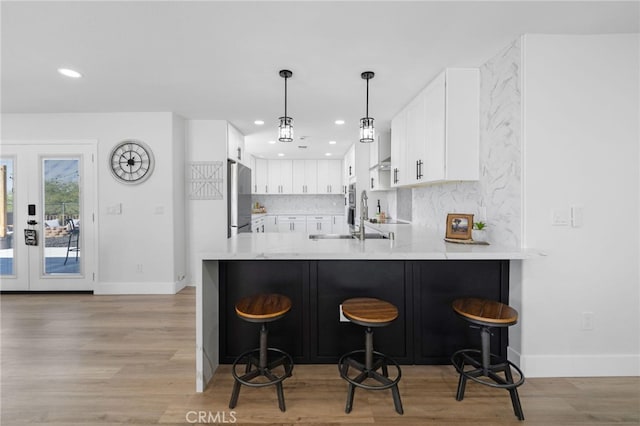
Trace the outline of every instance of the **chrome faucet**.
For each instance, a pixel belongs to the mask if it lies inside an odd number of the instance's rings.
[[[359,238],[361,240],[365,240],[365,223],[368,219],[368,207],[367,203],[368,197],[364,189],[361,194],[360,207],[360,215]]]

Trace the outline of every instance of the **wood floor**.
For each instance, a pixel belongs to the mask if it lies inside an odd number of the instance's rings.
[[[526,420],[519,423],[513,414],[507,392],[469,383],[464,401],[456,402],[454,396],[457,380],[453,368],[448,366],[404,366],[400,389],[405,411],[403,417],[395,414],[390,392],[356,391],[353,412],[347,416],[344,412],[346,386],[334,365],[298,365],[284,384],[287,412],[280,413],[274,388],[242,388],[237,408],[232,411],[227,406],[232,386],[229,366],[221,366],[206,392],[195,393],[195,291],[189,288],[174,296],[37,295],[1,295],[1,425],[129,425],[160,424],[170,425],[227,423],[296,424],[459,425],[604,425],[640,423],[640,378],[578,378],[530,379],[519,389]]]

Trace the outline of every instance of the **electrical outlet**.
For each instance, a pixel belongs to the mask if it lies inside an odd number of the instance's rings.
[[[582,314],[581,329],[587,331],[595,330],[594,329],[594,313],[592,312],[583,312]]]
[[[340,303],[339,308],[339,321],[342,322],[350,322],[348,318],[345,317],[342,310],[342,306]]]

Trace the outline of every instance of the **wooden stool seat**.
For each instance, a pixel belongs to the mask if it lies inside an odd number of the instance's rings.
[[[352,298],[345,300],[342,304],[342,312],[349,320],[359,325],[370,327],[379,327],[387,325],[395,320],[398,316],[398,310],[393,304],[376,298]]]
[[[463,298],[455,300],[452,304],[452,307],[457,314],[471,321],[481,325],[486,325],[495,327],[508,326],[516,324],[518,319],[518,312],[509,306],[499,302],[491,300],[475,298]]]
[[[277,320],[291,310],[292,304],[291,300],[286,296],[278,294],[258,294],[241,299],[236,303],[235,308],[237,315],[247,321],[254,322],[269,322]]]

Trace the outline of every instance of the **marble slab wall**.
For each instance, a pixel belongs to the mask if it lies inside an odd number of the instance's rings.
[[[477,219],[488,223],[488,240],[516,247],[521,245],[521,104],[520,74],[521,70],[521,40],[517,39],[484,64],[480,69],[480,180],[476,182],[458,182],[438,184],[412,189],[412,222],[432,228],[444,236],[446,216],[450,212],[473,213]]]
[[[345,214],[344,195],[252,195],[252,201],[254,205],[257,202],[266,207],[267,213],[272,214],[313,214],[340,215]]]

